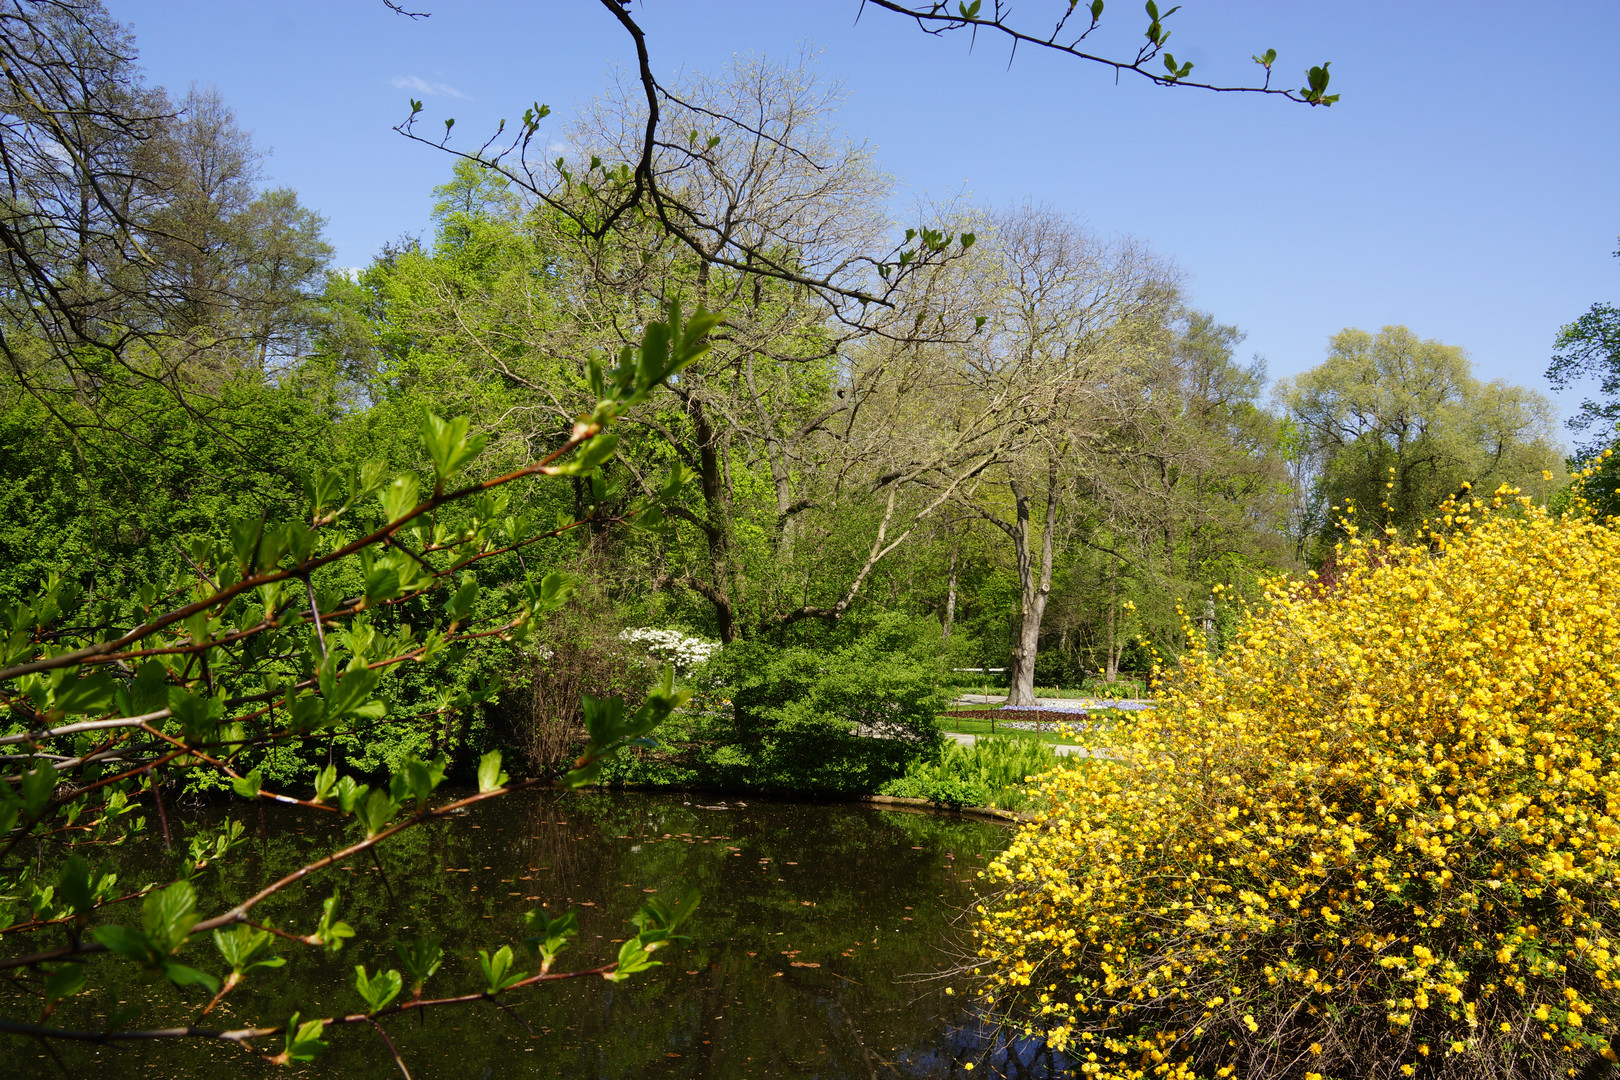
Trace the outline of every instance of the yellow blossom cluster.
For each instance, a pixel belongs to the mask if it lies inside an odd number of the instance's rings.
[[[1620,487],[1615,487],[1617,476],[1614,448],[1606,448],[1570,474],[1570,484],[1563,496],[1563,501],[1571,512],[1588,514],[1601,519],[1609,516],[1620,508]]]
[[[1219,657],[1194,650],[1161,679],[1161,706],[1095,768],[1054,772],[1036,782],[1041,809],[986,875],[996,892],[979,907],[978,951],[991,1007],[1067,1052],[1084,1076],[1333,1080],[1391,1076],[1543,1078],[1572,1075],[1596,1056],[1610,1057],[1620,998],[1620,534],[1583,515],[1554,516],[1503,493],[1451,502],[1419,541],[1368,543],[1351,532],[1334,579],[1278,580]]]

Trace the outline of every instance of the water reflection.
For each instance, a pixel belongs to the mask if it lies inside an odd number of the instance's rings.
[[[382,869],[361,863],[327,872],[260,909],[280,926],[307,933],[334,882],[344,891],[343,914],[361,936],[335,958],[291,949],[291,966],[245,983],[214,1012],[222,1026],[280,1022],[298,1005],[309,1014],[355,1011],[354,966],[399,967],[391,945],[431,929],[442,936],[447,958],[429,993],[467,992],[480,988],[476,951],[521,939],[521,912],[534,906],[578,911],[582,932],[558,967],[605,964],[632,930],[626,920],[649,894],[676,898],[695,887],[704,900],[688,931],[695,940],[656,971],[616,986],[595,978],[518,993],[509,1012],[487,1005],[442,1010],[387,1025],[414,1077],[912,1078],[995,1075],[1044,1076],[1060,1065],[1034,1046],[1001,1046],[991,1053],[958,985],[927,975],[953,965],[965,947],[960,922],[978,871],[1010,838],[1001,824],[851,806],[691,801],[679,796],[618,793],[520,796],[486,805],[460,821],[407,832],[384,849]],[[278,806],[248,820],[256,841],[201,885],[203,911],[217,911],[255,884],[317,856],[337,835],[333,821],[317,812]],[[253,1057],[218,1046],[171,1044],[156,1048],[60,1047],[67,1069],[107,1076],[215,1077],[230,1069],[261,1070]],[[331,1047],[305,1075],[379,1078],[400,1075],[375,1034],[357,1025],[327,1033]],[[185,1023],[202,999],[132,980],[126,966],[103,961],[96,968],[121,974],[116,997],[149,1003],[141,1025]],[[96,1028],[112,1003],[104,998],[75,1001],[54,1018],[64,1026]],[[0,1058],[0,1073],[26,1075],[51,1067],[32,1045],[11,1044]],[[156,880],[173,869],[126,857],[119,870],[123,882]],[[181,959],[217,971],[218,955],[195,942]],[[290,973],[298,992],[278,992]]]

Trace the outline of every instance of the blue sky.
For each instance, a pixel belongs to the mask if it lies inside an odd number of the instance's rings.
[[[1160,88],[1061,57],[1021,51],[1011,64],[1001,41],[929,38],[896,17],[851,0],[637,1],[658,74],[721,68],[737,52],[789,59],[806,42],[820,48],[818,68],[847,91],[841,122],[903,183],[897,213],[917,194],[957,194],[999,205],[1030,198],[1075,214],[1100,232],[1138,235],[1182,267],[1193,304],[1246,331],[1245,353],[1263,356],[1276,377],[1320,363],[1328,336],[1344,327],[1405,323],[1419,334],[1468,348],[1479,375],[1540,388],[1554,333],[1597,300],[1619,301],[1620,149],[1609,50],[1620,37],[1620,6],[1611,0],[1560,4],[1189,0],[1170,22],[1171,51],[1214,81],[1248,80],[1252,54],[1276,47],[1279,78],[1302,81],[1304,67],[1330,58],[1339,105],[1318,110],[1273,98]],[[634,59],[629,40],[595,0],[416,0],[432,17],[413,21],[391,14],[380,1],[107,0],[112,15],[133,27],[149,79],[181,93],[190,82],[216,86],[269,157],[267,172],[327,218],[340,265],[364,265],[385,241],[426,230],[431,187],[447,178],[450,159],[392,133],[412,96],[424,99],[431,124],[451,115],[467,143],[537,100],[552,107],[555,128]],[[1133,50],[1146,21],[1134,0],[1111,0],[1103,18],[1114,51]],[[1032,20],[1059,6],[1054,0],[1023,0]]]

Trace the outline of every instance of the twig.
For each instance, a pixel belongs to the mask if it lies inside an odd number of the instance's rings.
[[[310,604],[311,616],[317,631],[318,641],[323,661],[327,658],[328,654],[321,618],[313,587],[312,578],[306,574],[305,579],[306,589]]]
[[[383,1040],[405,1080],[412,1080],[403,1060],[394,1044],[384,1028],[374,1019],[368,1018],[369,1022]]]
[[[517,1012],[494,997],[489,997],[490,1003],[513,1018],[525,1028],[531,1038],[539,1038],[532,1026]]]
[[[393,891],[387,874],[380,859],[376,848],[372,847],[368,850],[372,860],[382,878],[391,906],[397,906],[397,901]]]
[[[165,850],[172,850],[172,845],[166,813],[160,789],[160,780],[150,764],[143,770],[147,775],[158,813],[164,844]]]

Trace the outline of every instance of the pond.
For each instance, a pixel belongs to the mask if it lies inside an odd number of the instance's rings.
[[[557,970],[608,963],[632,929],[625,920],[651,894],[674,900],[695,887],[703,900],[687,931],[694,940],[659,968],[616,985],[594,977],[516,991],[510,1013],[485,1003],[437,1009],[385,1023],[413,1077],[920,1078],[1046,1074],[1045,1056],[996,1054],[990,1062],[961,983],[934,974],[958,964],[967,948],[963,911],[972,901],[977,872],[1011,839],[1007,827],[993,822],[840,804],[795,804],[642,793],[549,793],[496,799],[458,820],[408,831],[383,847],[383,872],[365,862],[320,873],[258,909],[279,927],[308,933],[335,884],[343,892],[342,915],[360,935],[336,956],[289,944],[289,967],[253,975],[207,1018],[212,1027],[281,1023],[299,1005],[307,1016],[357,1011],[353,966],[400,967],[391,945],[430,930],[443,935],[446,963],[429,985],[429,997],[481,989],[477,950],[521,941],[525,909],[576,910],[582,930]],[[246,817],[251,842],[200,878],[201,910],[211,915],[263,882],[335,847],[341,826],[317,811],[271,805]],[[56,1045],[63,1063],[74,1076],[176,1078],[277,1072],[232,1047],[189,1041],[135,1046]],[[137,981],[132,965],[99,958],[91,964],[92,984],[146,1010],[135,1026],[188,1023],[207,995]],[[354,1025],[327,1030],[328,1048],[302,1075],[384,1078],[401,1075],[375,1031]],[[114,1003],[104,991],[70,1002],[52,1020],[63,1027],[97,1029]],[[53,1066],[35,1043],[5,1043],[0,1074],[42,1075]],[[121,886],[172,877],[182,841],[174,856],[118,863]],[[192,942],[180,959],[218,973],[221,965],[211,943]],[[188,828],[217,827],[222,814],[204,811]]]

